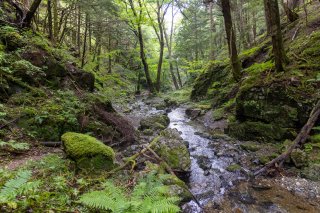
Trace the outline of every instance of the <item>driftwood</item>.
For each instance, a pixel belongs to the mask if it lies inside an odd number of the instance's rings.
[[[310,133],[310,132],[317,121],[320,114],[320,101],[319,99],[317,103],[310,114],[309,118],[307,122],[303,127],[300,132],[295,139],[293,145],[289,147],[286,151],[265,165],[265,166],[254,173],[254,177],[260,175],[276,165],[278,165],[282,166],[283,162],[288,158],[293,150],[298,147],[304,144],[308,137]]]

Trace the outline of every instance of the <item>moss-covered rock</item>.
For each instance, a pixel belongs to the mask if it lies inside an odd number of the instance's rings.
[[[191,93],[191,99],[196,100],[201,98],[207,95],[208,90],[212,85],[213,82],[221,80],[227,76],[229,71],[225,69],[227,65],[227,64],[220,61],[214,61],[204,69],[203,73],[200,74],[196,80]]]
[[[308,165],[308,161],[307,154],[303,151],[299,149],[296,149],[292,151],[291,156],[290,154],[291,159],[296,167],[299,168],[303,167]]]
[[[182,138],[180,136],[177,130],[173,129],[168,129],[161,132],[161,136],[159,140],[156,144],[154,148],[155,152],[168,163],[168,164],[172,169],[177,170],[184,172],[188,172],[190,169],[191,164],[190,155],[186,145]]]
[[[26,42],[23,37],[19,34],[18,30],[10,26],[2,26],[0,29],[0,39],[5,46],[6,46],[6,50],[11,51],[13,51],[24,46],[26,43]]]
[[[232,172],[233,172],[241,170],[241,166],[237,164],[233,164],[229,165],[226,169],[227,171]]]
[[[247,151],[254,152],[259,150],[260,148],[260,147],[257,143],[251,142],[244,142],[240,144],[240,147],[245,150]]]
[[[88,135],[73,132],[69,132],[62,135],[61,139],[63,143],[65,151],[68,157],[76,161],[78,167],[82,169],[105,169],[109,170],[113,167],[115,158],[115,154],[112,148],[105,145],[100,141],[95,138]]]
[[[231,136],[238,138],[242,140],[257,140],[263,142],[277,141],[280,140],[288,135],[288,133],[287,129],[282,128],[278,126],[261,122],[245,121],[247,122],[239,123],[233,123],[229,125],[228,132]]]
[[[140,125],[139,129],[142,130],[148,129],[155,130],[163,130],[169,125],[170,121],[170,119],[165,115],[155,115],[151,116],[144,118],[140,121]]]

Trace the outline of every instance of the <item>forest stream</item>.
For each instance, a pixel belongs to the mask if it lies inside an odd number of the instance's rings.
[[[240,149],[238,141],[224,134],[213,136],[207,133],[207,127],[200,122],[187,117],[185,106],[179,106],[178,108],[162,110],[157,110],[148,103],[148,105],[139,99],[132,107],[132,111],[129,116],[133,120],[137,121],[137,117],[162,113],[166,113],[170,119],[170,123],[168,128],[177,129],[188,147],[191,159],[191,169],[187,181],[190,190],[199,202],[201,207],[193,200],[187,203],[182,206],[183,212],[188,213],[215,212],[301,212],[320,212],[320,207],[319,202],[320,184],[306,179],[293,177],[261,178],[254,179],[250,178],[250,167],[246,165],[245,158],[248,154]],[[241,169],[237,169],[230,171],[230,165],[237,165],[241,163]]]

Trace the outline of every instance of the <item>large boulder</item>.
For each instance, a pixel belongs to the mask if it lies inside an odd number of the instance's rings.
[[[174,170],[180,171],[183,172],[189,172],[190,170],[191,162],[190,158],[190,154],[186,145],[186,144],[180,136],[178,131],[175,129],[168,129],[161,132],[161,136],[159,140],[156,144],[154,148],[155,152]]]
[[[139,129],[143,131],[143,130],[148,129],[154,130],[155,131],[160,130],[164,130],[169,125],[170,121],[170,120],[167,115],[163,115],[159,114],[161,115],[155,115],[151,116],[141,119],[140,124],[140,125]]]
[[[241,139],[254,139],[263,138],[266,140],[281,141],[287,138],[294,138],[296,131],[300,129],[306,122],[313,105],[315,95],[314,94],[314,88],[311,87],[304,90],[298,88],[297,82],[293,81],[275,80],[271,82],[260,82],[260,79],[253,79],[244,81],[236,98],[236,117],[240,124],[235,122],[231,131],[234,136],[238,136],[240,134],[235,133],[234,130],[239,130],[243,131],[240,136],[246,135],[246,138],[238,137]],[[292,135],[288,135],[289,132]]]
[[[88,170],[94,170],[98,169],[109,170],[114,167],[115,154],[112,148],[104,144],[100,141],[95,138],[88,135],[77,133],[71,132],[63,134],[61,138],[63,143],[64,149],[68,157],[72,159],[76,162],[78,168]]]

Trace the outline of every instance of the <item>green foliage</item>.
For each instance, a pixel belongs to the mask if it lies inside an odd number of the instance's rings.
[[[10,103],[13,104],[19,105],[22,107],[20,109],[25,116],[24,118],[20,120],[19,125],[29,132],[32,136],[43,139],[58,141],[63,133],[67,131],[77,131],[80,129],[79,124],[77,119],[80,113],[82,113],[86,110],[85,105],[73,92],[68,90],[64,91],[59,90],[54,92],[50,98],[39,97],[35,97],[29,93],[16,94],[10,99]]]
[[[7,49],[11,51],[23,46],[25,43],[22,36],[21,36],[16,28],[6,25],[1,27],[0,28],[0,38],[5,45],[6,45],[6,49]]]
[[[260,63],[256,63],[248,68],[246,69],[245,70],[246,73],[251,74],[256,74],[261,73],[267,71],[269,71],[274,69],[274,63],[271,61],[266,61],[268,62]]]
[[[46,75],[42,70],[42,69],[33,65],[28,61],[24,60],[18,60],[11,64],[11,65],[13,72],[14,75],[23,77],[26,76],[30,79],[33,81],[40,81]]]
[[[170,191],[168,186],[163,185],[155,175],[152,174],[141,180],[134,188],[132,193],[128,197],[121,188],[117,187],[111,182],[106,182],[104,185],[105,189],[102,191],[93,191],[85,194],[80,197],[80,202],[89,207],[102,210],[108,210],[119,213],[123,212],[128,213],[132,212],[133,213],[139,212],[140,213],[173,213],[181,211],[177,205],[176,205],[180,198],[170,196]]]
[[[32,174],[32,172],[28,170],[21,170],[16,174],[15,178],[9,180],[5,183],[0,192],[0,204],[5,204],[9,207],[13,209],[15,209],[18,207],[18,203],[22,203],[30,197],[31,199],[31,195],[35,193],[39,187],[41,183],[41,181],[30,181]],[[26,196],[21,200],[23,201],[17,200],[17,196],[21,196],[22,195]]]

